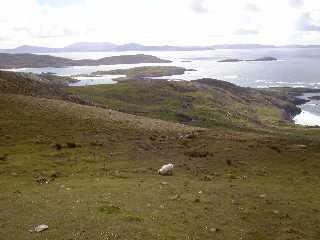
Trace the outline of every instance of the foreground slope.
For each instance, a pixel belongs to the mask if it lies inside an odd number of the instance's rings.
[[[136,116],[91,106],[81,105],[67,101],[20,94],[10,94],[3,91],[0,95],[0,230],[2,239],[222,239],[277,240],[294,239],[319,239],[320,213],[320,194],[317,190],[319,181],[320,138],[317,129],[292,129],[284,133],[276,131],[271,134],[239,131],[217,126],[212,129],[203,129]],[[175,163],[175,174],[171,177],[157,176],[158,167],[169,162]],[[34,226],[46,223],[50,229],[40,234],[32,231]]]

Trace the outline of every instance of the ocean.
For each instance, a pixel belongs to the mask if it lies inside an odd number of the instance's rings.
[[[243,49],[235,50],[231,49],[203,51],[189,51],[131,52],[80,52],[48,54],[49,55],[74,59],[97,59],[110,56],[140,54],[148,54],[173,61],[172,63],[160,64],[139,64],[123,65],[67,67],[65,68],[40,68],[18,69],[16,71],[22,71],[38,73],[45,72],[53,72],[59,75],[67,76],[79,74],[88,74],[95,71],[104,70],[124,69],[141,66],[178,66],[196,70],[187,72],[183,75],[164,77],[165,79],[176,80],[193,80],[201,78],[214,78],[230,82],[240,86],[257,88],[274,87],[303,87],[316,89],[320,88],[320,49],[284,48],[272,48],[268,49]],[[297,124],[305,125],[320,126],[320,101],[315,100],[302,106],[302,113],[294,119]],[[80,78],[76,86],[102,84],[111,84],[116,83],[112,80],[119,76],[104,76],[100,78]],[[231,58],[243,59],[243,60],[260,58],[265,56],[275,57],[279,61],[263,62],[217,62],[220,60]]]

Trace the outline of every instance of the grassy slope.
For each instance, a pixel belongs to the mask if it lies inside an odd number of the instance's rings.
[[[204,130],[177,124],[144,118],[93,107],[79,105],[64,101],[1,93],[0,99],[0,190],[0,230],[2,239],[222,239],[277,240],[294,239],[319,239],[320,213],[320,194],[318,190],[320,146],[319,130],[293,128],[287,133],[278,132],[268,133],[240,132],[222,127]],[[177,167],[173,177],[162,177],[157,175],[158,166],[172,161]],[[49,230],[40,234],[27,232],[35,226],[42,223],[49,225]],[[78,143],[81,147],[58,150],[53,146],[57,143],[64,145],[68,142]],[[54,179],[47,184],[38,182]],[[221,230],[214,233],[212,227]],[[9,154],[5,159],[1,154]]]
[[[214,80],[203,79],[198,81],[190,82],[169,82],[156,80],[154,81],[128,81],[113,85],[79,87],[67,89],[69,92],[80,95],[88,100],[93,101],[111,108],[120,110],[124,112],[130,113],[167,120],[186,123],[196,126],[209,127],[223,126],[227,127],[244,128],[252,127],[259,128],[266,126],[280,125],[287,124],[288,117],[285,109],[295,109],[294,105],[271,95],[265,94],[257,90],[241,88],[231,84]]]

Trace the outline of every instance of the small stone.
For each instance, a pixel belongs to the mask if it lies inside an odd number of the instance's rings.
[[[275,214],[279,214],[279,211],[278,210],[274,210],[273,213]]]
[[[266,194],[262,194],[258,196],[261,198],[266,198],[268,196]]]
[[[0,161],[6,161],[8,156],[8,154],[2,154],[4,155],[0,155]]]
[[[36,232],[40,232],[44,231],[48,229],[48,226],[44,224],[42,224],[37,226],[36,225],[35,230]]]
[[[177,194],[171,197],[170,198],[171,202],[172,201],[179,199],[180,196]]]
[[[233,200],[231,201],[232,205],[239,205],[241,203],[237,202],[239,201]]]
[[[202,181],[209,182],[213,180],[212,177],[205,175],[207,176],[205,176],[200,180]]]
[[[210,228],[210,232],[215,233],[215,232],[219,232],[221,230],[217,228]]]
[[[161,185],[168,185],[170,183],[166,182],[161,182]]]
[[[76,148],[77,147],[76,143],[70,142],[68,142],[67,145],[68,148]]]
[[[54,145],[56,149],[57,150],[61,150],[62,149],[62,145],[58,143],[54,144]]]
[[[196,203],[200,203],[200,198],[197,198],[193,201]]]

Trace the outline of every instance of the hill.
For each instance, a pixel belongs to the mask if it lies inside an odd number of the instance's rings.
[[[2,87],[0,94],[0,230],[2,239],[110,239],[114,240],[137,239],[228,239],[267,240],[303,239],[318,240],[320,219],[319,212],[320,192],[316,191],[319,181],[320,134],[318,129],[307,129],[294,126],[287,122],[275,127],[250,123],[251,129],[232,128],[229,124],[210,124],[210,128],[202,128],[138,116],[94,106],[72,102],[48,91],[49,96],[43,91],[52,87],[51,82],[38,80],[42,86],[30,87],[28,91],[12,91]],[[241,88],[231,84],[214,80],[204,79],[189,83],[181,83],[146,81],[129,81],[114,85],[114,96],[106,86],[101,86],[107,95],[94,98],[122,104],[128,92],[127,103],[140,106],[145,110],[150,103],[153,110],[156,104],[183,111],[189,105],[181,106],[181,97],[185,96],[185,103],[191,102],[195,106],[207,106],[211,94],[212,103],[206,110],[213,109],[213,117],[220,111],[230,110],[234,113],[245,108],[249,110],[254,109],[263,116],[271,116],[265,120],[260,116],[259,121],[266,123],[278,115],[273,113],[279,111],[282,120],[284,112],[278,103],[291,105],[291,97],[277,89],[265,92]],[[20,74],[2,73],[0,85],[13,84],[18,90],[36,80]],[[169,162],[175,163],[174,175],[166,177],[159,176],[156,169]],[[45,223],[50,229],[41,233],[36,233],[33,227]],[[59,85],[59,91],[76,91]],[[80,88],[93,96],[97,94],[97,88],[90,94],[87,88]],[[264,100],[276,101],[261,108]],[[216,110],[211,106],[220,106]]]
[[[187,51],[208,50],[212,50],[215,48],[207,46],[206,47],[196,46],[171,46],[167,45],[161,46],[148,46],[136,43],[120,44],[116,44],[105,42],[77,42],[79,43],[74,43],[65,47],[59,48],[53,48],[33,46],[24,45],[16,48],[10,49],[0,49],[0,52],[5,53],[45,53],[68,52],[113,52],[134,51]]]
[[[140,54],[134,55],[126,55],[107,57],[96,60],[87,59],[81,60],[73,60],[65,58],[57,57],[46,55],[24,54],[12,54],[0,53],[0,69],[28,68],[38,68],[53,67],[60,68],[58,67],[79,66],[91,66],[106,65],[127,64],[150,63],[168,63],[172,61],[165,60],[149,55]]]
[[[271,92],[239,87],[229,83],[213,79],[200,79],[200,80],[189,82],[168,82],[165,80],[131,80],[112,85],[104,85],[80,87],[69,88],[68,91],[74,94],[79,95],[88,100],[128,113],[188,124],[204,127],[213,127],[220,126],[242,128],[251,127],[276,126],[290,122],[292,116],[300,112],[293,102],[296,98],[284,95],[277,95]],[[136,79],[140,79],[135,68],[134,70],[126,70],[128,73],[134,71]],[[133,79],[129,73],[128,79]],[[142,75],[147,76],[145,71]]]

